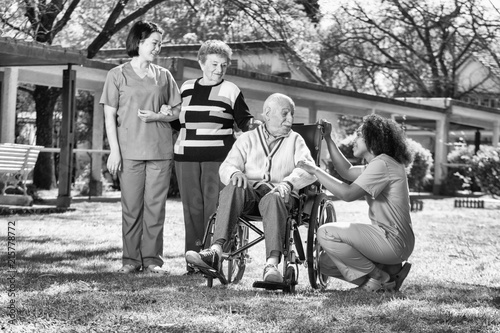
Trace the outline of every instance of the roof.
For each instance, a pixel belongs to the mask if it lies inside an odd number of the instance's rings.
[[[57,46],[53,46],[37,42],[32,42],[6,37],[0,37],[0,67],[33,66],[68,65],[76,65],[100,69],[108,70],[116,65],[101,61],[88,59],[84,51]]]
[[[230,47],[233,51],[268,49],[285,48],[289,49],[288,45],[285,41],[281,40],[274,40],[270,41],[264,40],[259,41],[233,42],[226,42]],[[192,44],[162,44],[162,50],[160,54],[161,56],[165,56],[169,53],[165,50],[175,51],[198,52],[201,45],[200,43],[196,43]],[[116,55],[124,52],[124,48],[110,48],[108,49],[101,49],[98,54],[103,58]]]
[[[317,82],[323,84],[325,84],[324,80],[311,69],[305,63],[293,49],[283,40],[262,40],[258,41],[228,42],[227,43],[233,51],[239,52],[243,52],[263,50],[281,50],[285,56],[291,57],[294,64],[299,67]],[[162,57],[175,57],[179,54],[184,53],[192,53],[197,54],[201,44],[197,43],[198,44],[163,44],[159,56]],[[98,52],[97,57],[102,59],[117,58],[126,56],[125,49],[118,49],[103,49]]]
[[[498,79],[500,79],[500,62],[499,64],[500,59],[495,59],[493,55],[484,52],[478,53],[480,52],[475,52],[472,56],[484,66],[489,69],[492,74]]]

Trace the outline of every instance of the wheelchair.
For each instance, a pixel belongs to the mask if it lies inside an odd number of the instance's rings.
[[[285,242],[282,249],[283,259],[282,264],[283,270],[282,274],[284,279],[282,283],[255,281],[252,287],[270,290],[282,290],[286,293],[295,293],[295,287],[298,283],[299,265],[307,267],[309,282],[313,289],[324,289],[328,282],[328,276],[321,274],[319,263],[319,256],[322,249],[317,240],[317,231],[320,226],[329,222],[336,222],[336,214],[331,197],[327,195],[319,182],[315,182],[301,190],[294,206],[289,213],[286,225]],[[232,238],[227,241],[223,249],[221,271],[218,272],[219,280],[222,284],[238,283],[243,277],[248,259],[248,249],[265,239],[264,231],[257,226],[257,222],[262,222],[261,216],[241,215],[234,231]],[[303,137],[315,162],[319,166],[322,138],[322,124],[305,125],[301,124],[294,124],[292,129]],[[215,227],[216,212],[210,218],[202,241],[203,248],[210,248]],[[307,228],[307,239],[304,246],[299,227]],[[205,275],[208,287],[212,287],[214,277]],[[251,240],[250,234],[255,236]]]

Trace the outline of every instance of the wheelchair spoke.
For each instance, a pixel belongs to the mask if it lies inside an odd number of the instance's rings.
[[[239,282],[242,278],[246,267],[246,262],[248,254],[248,248],[246,247],[248,244],[248,227],[242,224],[238,224],[237,229],[234,236],[230,243],[230,248],[227,255],[226,255],[222,264],[222,269],[224,273],[228,283],[235,283]]]
[[[315,199],[311,214],[309,223],[307,247],[307,259],[309,278],[311,286],[315,289],[324,289],[327,284],[328,276],[321,274],[319,262],[319,259],[322,249],[317,239],[317,232],[319,227],[323,224],[336,221],[336,216],[333,203],[325,193],[320,193]]]

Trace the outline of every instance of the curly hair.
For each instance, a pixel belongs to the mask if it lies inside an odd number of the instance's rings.
[[[201,46],[198,52],[198,59],[203,65],[205,62],[208,54],[216,54],[226,58],[229,63],[231,61],[232,53],[231,48],[227,44],[222,41],[218,40],[206,40]]]
[[[405,134],[401,126],[394,121],[374,114],[363,117],[363,124],[361,125],[360,130],[366,144],[368,150],[377,156],[381,154],[386,154],[390,156],[400,163],[408,166],[412,161],[413,157],[407,143]]]

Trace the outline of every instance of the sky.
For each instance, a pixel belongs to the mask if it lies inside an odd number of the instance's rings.
[[[318,2],[320,5],[321,10],[325,13],[330,13],[334,12],[336,8],[342,3],[354,3],[356,0],[319,0]],[[494,7],[500,10],[500,0],[480,0],[485,6],[490,7]],[[433,3],[439,3],[452,1],[454,0],[426,0]],[[361,3],[364,3],[366,5],[372,2],[369,0],[361,0]]]

